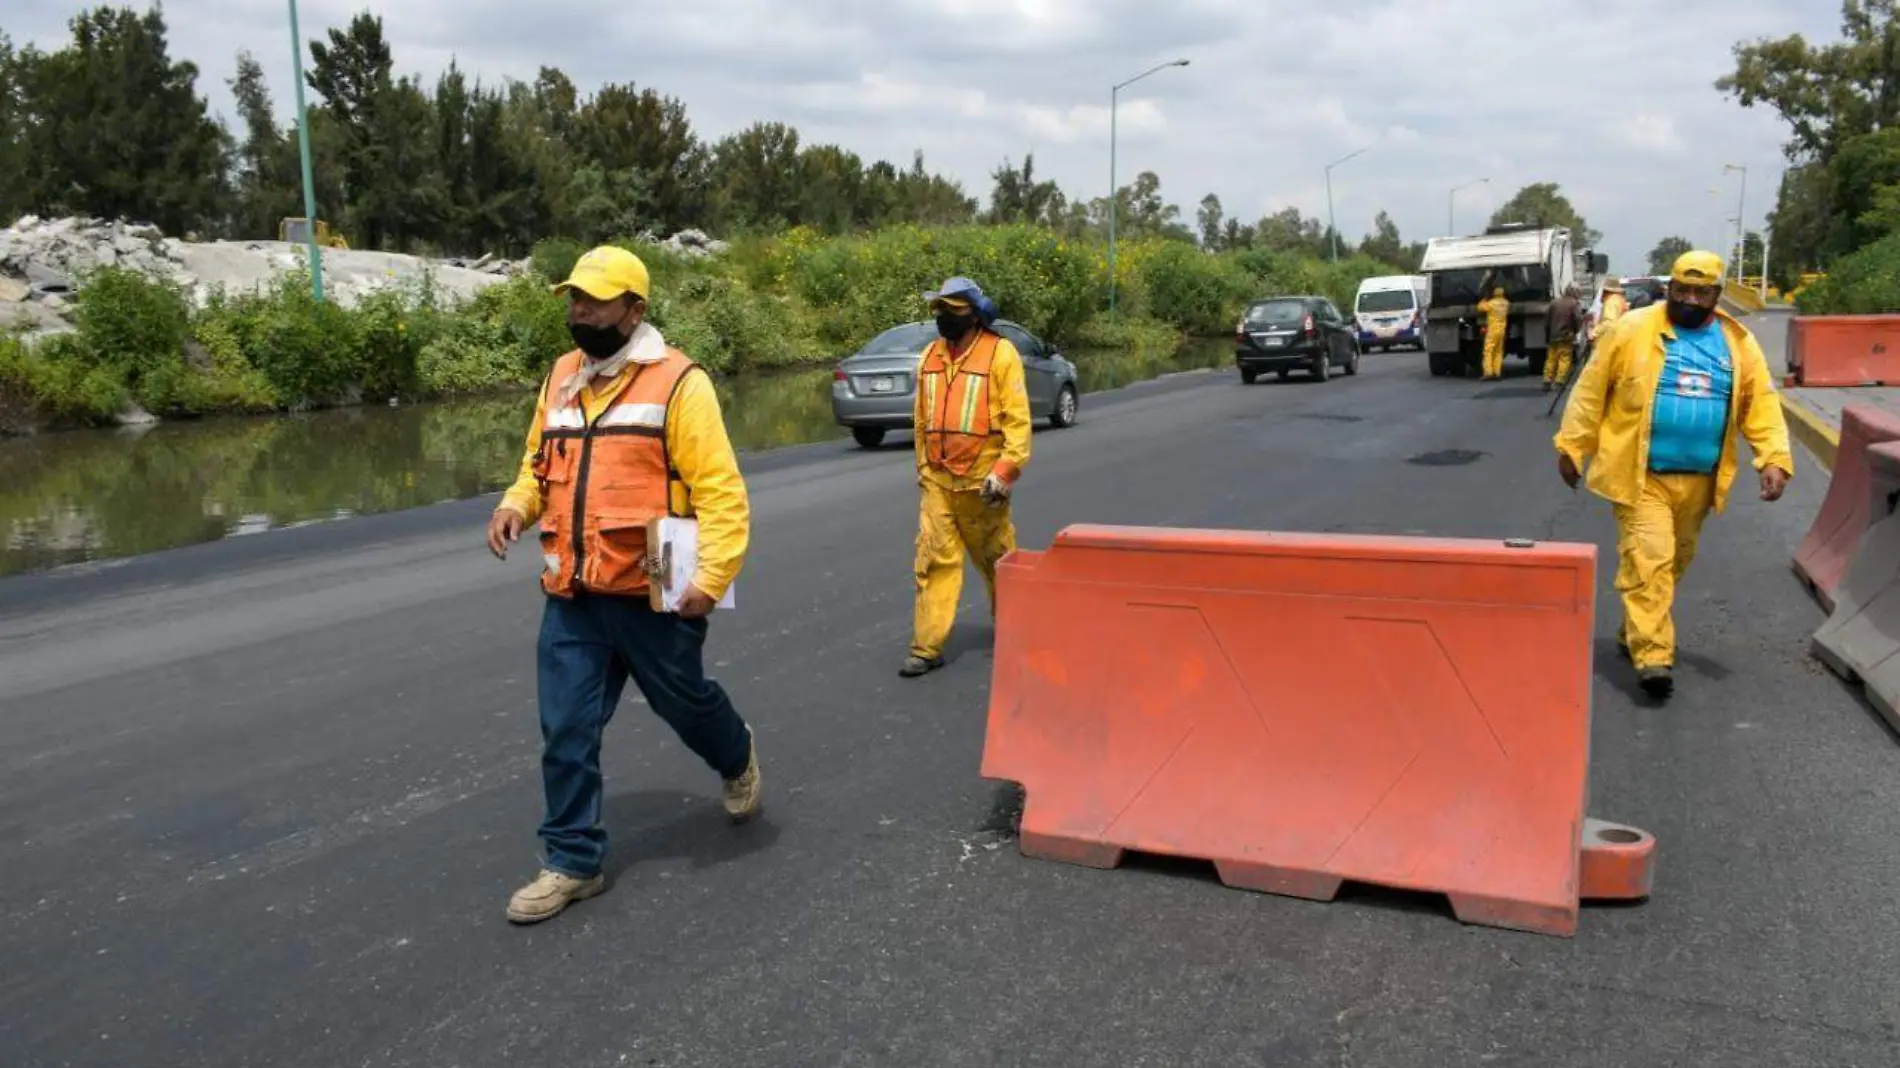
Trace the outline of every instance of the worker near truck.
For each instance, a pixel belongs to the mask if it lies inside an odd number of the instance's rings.
[[[1510,303],[1502,286],[1494,286],[1491,297],[1477,303],[1477,310],[1486,315],[1483,345],[1482,378],[1487,381],[1502,378]]]
[[[537,520],[545,602],[538,640],[538,688],[545,815],[539,831],[546,853],[539,876],[512,895],[505,914],[515,923],[536,923],[606,889],[601,867],[608,842],[602,823],[601,737],[630,676],[651,708],[724,781],[724,810],[735,823],[751,818],[761,805],[761,775],[751,731],[719,684],[705,677],[702,654],[710,613],[741,570],[749,535],[749,501],[710,378],[645,320],[650,292],[648,270],[639,258],[618,247],[601,247],[584,255],[556,290],[569,298],[567,321],[576,349],[558,360],[543,386],[527,436],[525,461],[488,525],[488,548],[499,558]],[[675,613],[650,608],[647,523],[668,515],[697,521],[697,568]]]
[[[1616,640],[1634,666],[1642,689],[1658,701],[1672,695],[1676,640],[1672,612],[1674,593],[1695,555],[1706,515],[1724,510],[1738,466],[1737,433],[1749,443],[1763,501],[1779,500],[1794,472],[1787,427],[1763,352],[1748,328],[1718,309],[1724,266],[1716,254],[1695,250],[1675,260],[1664,303],[1629,313],[1601,341],[1574,384],[1555,443],[1560,477],[1574,490],[1581,481],[1612,504],[1618,528],[1619,564],[1615,581],[1625,612]]]
[[[1567,380],[1572,367],[1576,342],[1581,328],[1582,310],[1579,291],[1575,285],[1567,286],[1561,297],[1551,305],[1547,315],[1548,350],[1544,368],[1544,391],[1548,393]]]
[[[1010,499],[1030,455],[1031,423],[1021,356],[1011,342],[992,329],[998,309],[972,280],[955,276],[924,297],[940,334],[922,354],[914,415],[916,460],[921,494],[914,571],[916,587],[913,641],[899,675],[914,679],[944,666],[943,649],[952,628],[961,594],[965,557],[971,558],[983,578],[994,615],[996,564],[1016,546]]]

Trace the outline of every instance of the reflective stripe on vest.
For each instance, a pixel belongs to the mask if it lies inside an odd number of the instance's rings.
[[[690,511],[688,503],[676,500],[677,473],[672,468],[664,436],[672,398],[695,365],[681,353],[670,349],[664,361],[634,366],[604,410],[589,423],[582,399],[544,413],[541,446],[535,457],[535,474],[541,481],[546,505],[541,521],[544,590],[552,596],[570,597],[582,589],[592,593],[631,596],[645,593],[648,583],[645,567],[646,529],[649,520]],[[581,368],[581,354],[572,353],[558,361],[549,379],[549,388]]]
[[[939,338],[924,353],[919,370],[925,413],[925,452],[927,463],[961,476],[968,475],[974,467],[988,438],[999,433],[992,427],[989,398],[990,371],[1001,337],[993,332],[982,331],[953,371],[947,343]]]

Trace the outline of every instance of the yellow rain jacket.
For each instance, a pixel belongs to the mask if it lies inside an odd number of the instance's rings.
[[[1663,303],[1623,315],[1616,328],[1600,340],[1596,354],[1585,366],[1572,389],[1554,446],[1584,472],[1587,488],[1614,503],[1634,507],[1640,502],[1647,477],[1652,408],[1665,359],[1664,340],[1675,338]],[[1792,475],[1794,471],[1787,426],[1764,355],[1752,334],[1739,322],[1718,309],[1717,315],[1730,351],[1734,374],[1726,437],[1715,475],[1713,508],[1722,512],[1738,467],[1737,430],[1753,450],[1755,470],[1773,465]]]
[[[749,498],[723,420],[714,385],[705,373],[687,373],[668,407],[665,423],[665,438],[668,456],[690,496],[691,513],[698,522],[698,570],[691,584],[715,601],[722,597],[741,569],[749,541]],[[534,456],[540,450],[547,390],[541,391],[526,439],[525,456],[517,478],[498,507],[514,510],[531,526],[542,516],[546,501],[534,472]],[[616,379],[582,388],[579,398],[590,424],[600,415],[640,365],[631,363]],[[687,503],[675,500],[676,511]]]

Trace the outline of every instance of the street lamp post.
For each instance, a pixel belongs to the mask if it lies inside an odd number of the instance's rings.
[[[323,302],[322,265],[316,232],[317,218],[314,193],[312,158],[307,111],[305,106],[301,43],[296,0],[288,0],[295,94],[301,163],[307,250],[314,300]]]
[[[1735,280],[1739,284],[1744,275],[1742,261],[1745,255],[1745,232],[1744,228],[1747,167],[1741,165],[1725,164],[1724,173],[1739,172],[1741,176],[1736,221],[1736,249]]]
[[[1119,197],[1116,172],[1118,95],[1120,90],[1164,69],[1189,66],[1189,59],[1182,58],[1158,65],[1120,83],[1113,85],[1111,89],[1111,137],[1108,245],[1109,311],[1112,316],[1116,310],[1116,238]]]
[[[1338,235],[1334,213],[1331,173],[1334,168],[1366,152],[1367,148],[1362,148],[1325,166],[1328,209],[1328,224],[1331,235],[1331,258],[1334,263],[1338,261]]]
[[[1458,192],[1475,185],[1489,183],[1489,177],[1483,177],[1451,188],[1448,192],[1448,219],[1446,237],[1456,236],[1454,210],[1455,196]]]

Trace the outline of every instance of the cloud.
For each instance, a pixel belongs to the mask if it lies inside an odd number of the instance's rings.
[[[1775,0],[1679,0],[1664,18],[1652,0],[1535,0],[1502,9],[1492,0],[1170,0],[804,0],[696,0],[686,5],[626,5],[578,22],[579,16],[507,0],[410,0],[379,6],[400,70],[432,78],[451,57],[482,80],[532,79],[542,66],[561,67],[584,91],[607,81],[631,81],[682,98],[702,136],[716,138],[758,120],[794,123],[806,142],[838,142],[863,157],[907,163],[915,151],[983,197],[998,163],[1034,152],[1038,171],[1075,195],[1100,196],[1108,168],[1108,86],[1163,62],[1187,57],[1190,67],[1163,70],[1120,93],[1118,173],[1154,170],[1185,213],[1211,190],[1235,213],[1251,217],[1289,205],[1325,214],[1324,165],[1361,147],[1370,149],[1332,174],[1339,227],[1359,235],[1386,209],[1409,240],[1443,231],[1448,189],[1481,176],[1492,180],[1457,195],[1458,226],[1475,226],[1522,184],[1557,181],[1605,239],[1614,264],[1635,266],[1663,235],[1708,242],[1739,191],[1723,162],[1749,164],[1749,224],[1759,226],[1780,172],[1785,131],[1771,113],[1741,109],[1711,87],[1732,65],[1733,41],[1801,32],[1818,41],[1836,37],[1836,5]],[[291,74],[282,0],[165,0],[174,53],[200,65],[202,91],[228,116],[234,53],[248,47],[264,63],[280,108],[289,108]],[[81,0],[9,0],[5,29],[18,41],[58,48]],[[347,22],[366,0],[301,0],[306,40]]]

